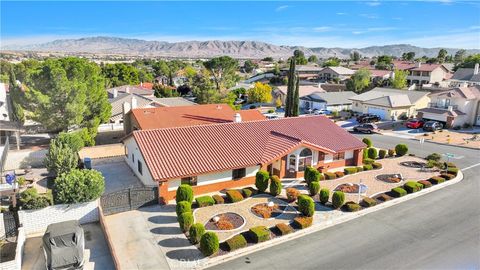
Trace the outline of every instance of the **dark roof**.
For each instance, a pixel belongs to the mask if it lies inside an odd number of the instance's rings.
[[[352,101],[349,99],[357,95],[353,92],[351,91],[344,91],[342,92],[316,92],[301,98],[300,99],[327,103],[329,105],[337,105],[352,104]]]
[[[472,68],[459,68],[453,75],[451,79],[454,80],[469,81],[476,82],[480,82],[480,73],[474,74],[474,69]]]

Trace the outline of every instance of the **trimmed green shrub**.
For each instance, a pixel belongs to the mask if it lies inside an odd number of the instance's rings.
[[[379,152],[379,158],[382,159],[386,157],[387,155],[387,150],[383,149],[380,149]]]
[[[376,205],[377,203],[377,201],[375,199],[367,197],[365,197],[360,204],[365,207],[371,207]]]
[[[373,144],[371,140],[368,138],[366,137],[362,139],[362,143],[363,141],[367,146],[369,148],[373,146]]]
[[[449,174],[451,174],[455,176],[458,174],[459,169],[454,167],[448,167],[447,172]]]
[[[296,188],[287,188],[286,190],[287,200],[290,202],[296,201],[300,193]]]
[[[225,202],[223,197],[219,195],[215,194],[217,195],[213,195],[212,197],[214,200],[216,205],[217,204],[224,204],[224,202]]]
[[[241,193],[237,190],[227,190],[226,193],[227,197],[229,201],[229,202],[233,203],[238,202],[243,200],[243,197]]]
[[[437,162],[441,160],[441,158],[442,158],[440,154],[437,153],[433,153],[429,155],[426,158],[426,160],[432,160]]]
[[[362,163],[366,165],[369,165],[375,162],[374,160],[369,158],[364,158]]]
[[[247,244],[247,242],[245,238],[242,234],[238,234],[229,239],[225,241],[225,243],[229,251],[233,251],[237,249],[245,247]]]
[[[320,191],[320,196],[319,194],[320,201],[322,204],[326,204],[329,200],[329,189],[325,188],[322,188]]]
[[[369,148],[368,149],[368,158],[373,159],[373,160],[377,158],[378,156],[378,152],[376,148],[371,147]]]
[[[210,206],[215,204],[215,200],[210,196],[206,195],[204,196],[198,197],[195,199],[197,203],[198,206],[201,207]]]
[[[392,199],[392,197],[384,193],[379,195],[376,198],[381,201],[384,202],[388,201]]]
[[[382,168],[382,164],[377,162],[375,162],[371,164],[372,168],[375,169],[381,169]]]
[[[99,171],[93,170],[84,170],[74,169],[69,172],[61,174],[60,176],[56,178],[53,187],[53,196],[56,204],[67,204],[89,202],[95,200],[101,196],[105,189],[105,183],[103,175]]]
[[[270,186],[270,193],[272,196],[276,196],[280,194],[282,190],[282,184],[279,178],[277,178],[279,177],[274,175],[274,176],[271,177]]]
[[[297,201],[298,209],[303,215],[308,216],[310,217],[314,215],[315,211],[315,204],[312,198],[306,195],[299,195]]]
[[[367,165],[363,165],[363,169],[364,171],[368,171],[373,169],[373,166],[370,164],[365,164]]]
[[[41,209],[53,204],[53,201],[48,196],[50,195],[40,195],[35,188],[31,187],[33,188],[28,188],[24,191],[20,193],[20,204],[21,208],[26,210],[33,209]]]
[[[421,190],[423,187],[423,185],[413,181],[409,181],[404,184],[404,189],[409,193],[414,193]]]
[[[292,227],[287,224],[283,223],[278,223],[280,224],[276,224],[275,228],[280,234],[281,235],[285,235],[290,233],[294,231],[293,230]]]
[[[325,180],[325,175],[324,174],[319,172],[319,181]]]
[[[270,231],[267,227],[263,226],[255,226],[257,227],[250,228],[249,231],[250,234],[254,243],[258,243],[266,241],[270,239]]]
[[[219,249],[219,240],[217,234],[213,232],[207,232],[202,235],[200,242],[200,249],[202,253],[206,256],[209,256],[215,254]]]
[[[358,166],[357,168],[356,166],[357,172],[363,172],[364,171],[363,166]]]
[[[253,195],[253,191],[252,190],[247,188],[244,188],[240,191],[242,191],[242,194],[244,198],[247,198],[252,196]]]
[[[56,176],[69,172],[78,166],[79,159],[78,155],[71,146],[61,141],[61,140],[57,138],[51,140],[48,151],[45,158],[44,163],[46,167],[50,173]]]
[[[350,202],[345,203],[343,207],[346,211],[351,212],[355,212],[360,210],[361,208],[362,207],[358,204],[352,201],[348,201]]]
[[[427,180],[430,182],[435,185],[445,182],[445,179],[441,177],[438,176],[434,176],[429,179]]]
[[[336,179],[337,177],[335,173],[331,172],[325,172],[324,174],[326,179],[329,180]]]
[[[199,243],[201,238],[205,232],[205,229],[203,224],[199,223],[196,223],[192,225],[189,230],[189,238],[192,243],[195,244]]]
[[[440,177],[444,178],[446,180],[450,180],[456,177],[454,176],[456,175],[446,173],[442,173],[441,175],[440,173]]]
[[[176,204],[176,212],[177,216],[181,215],[183,213],[188,212],[192,212],[191,205],[191,203],[187,201],[181,201]]]
[[[345,176],[345,174],[341,171],[336,171],[335,174],[337,178],[340,178]]]
[[[390,157],[394,157],[395,155],[396,154],[394,149],[388,149],[388,156]]]
[[[183,232],[189,231],[190,227],[192,226],[194,221],[193,214],[190,212],[187,212],[183,213],[178,216],[178,220],[180,227]]]
[[[309,166],[307,166],[304,173],[304,178],[307,183],[307,184],[313,181],[319,181],[321,176],[321,174],[316,168]]]
[[[357,168],[355,167],[350,167],[348,168],[344,168],[344,174],[348,175],[357,173]]]
[[[432,183],[426,180],[421,180],[417,182],[423,186],[423,188],[428,188],[432,186]]]
[[[408,146],[405,144],[397,144],[395,147],[395,152],[397,156],[403,156],[407,154],[408,152]]]
[[[401,197],[407,194],[407,191],[404,189],[400,187],[396,187],[392,189],[391,188],[391,192],[393,196],[399,198],[397,197]]]
[[[191,186],[187,184],[182,184],[177,188],[176,195],[176,201],[177,203],[181,201],[187,201],[191,203],[193,202],[193,190]]]
[[[344,204],[345,200],[345,194],[341,191],[335,191],[332,196],[332,204],[334,208],[335,209],[339,209]]]
[[[255,185],[257,189],[261,192],[265,192],[268,187],[268,182],[270,177],[268,172],[263,170],[259,170],[256,174]]]
[[[310,182],[308,186],[309,192],[310,195],[313,196],[319,193],[320,189],[320,185],[319,181],[314,181]]]
[[[450,168],[457,168],[456,164],[451,162],[444,162],[444,166],[447,167],[448,166]]]
[[[313,221],[313,217],[301,216],[297,217],[295,217],[293,223],[294,226],[300,229],[304,229],[311,226]]]

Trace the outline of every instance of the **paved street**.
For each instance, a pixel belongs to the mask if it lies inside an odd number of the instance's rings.
[[[251,254],[212,268],[213,269],[376,269],[480,269],[480,186],[479,182],[480,166],[473,166],[480,163],[480,151],[426,143],[422,145],[415,141],[380,135],[371,135],[375,146],[383,148],[393,148],[396,143],[407,143],[412,153],[423,156],[433,152],[450,153],[462,158],[453,160],[457,164],[464,169],[465,179],[459,183],[351,221]]]

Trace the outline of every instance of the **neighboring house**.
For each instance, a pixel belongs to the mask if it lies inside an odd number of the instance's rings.
[[[326,91],[316,86],[304,85],[300,85],[299,88],[299,98],[309,95],[316,92],[324,92]],[[286,86],[278,86],[277,88],[272,91],[272,96],[274,101],[275,99],[280,98],[282,102],[282,104],[285,104],[285,101],[288,87]]]
[[[427,105],[429,107],[418,110],[418,117],[430,120],[440,121],[446,124],[446,127],[450,128],[455,126],[470,125],[480,125],[480,86],[473,86],[469,87],[459,87],[443,91],[430,94],[431,102]]]
[[[147,97],[154,97],[154,92],[152,89],[148,89],[140,86],[124,85],[125,86],[121,86],[107,89],[108,94],[108,98],[111,99],[117,98],[119,95],[124,94],[134,94]]]
[[[393,73],[395,72],[388,70],[382,70],[373,69],[369,70],[371,72],[371,76],[370,76],[372,81],[388,80],[394,76]]]
[[[298,178],[303,176],[306,166],[313,166],[321,171],[346,166],[360,166],[362,162],[362,150],[366,145],[324,116],[314,116],[312,117],[297,117],[258,121],[226,123],[134,131],[123,140],[125,148],[125,161],[145,185],[158,185],[160,201],[167,203],[175,198],[176,189],[182,184],[190,184],[196,195],[255,184],[255,174],[262,169],[281,178],[288,177]]]
[[[428,64],[419,62],[413,67],[408,69],[409,73],[407,77],[407,82],[409,85],[416,84],[414,85],[433,84],[438,84],[445,80],[450,78],[450,73],[443,65],[439,64]]]
[[[239,121],[246,121],[265,120],[266,118],[257,110],[250,110],[234,111],[231,107],[226,104],[204,104],[202,105],[168,107],[142,108],[132,109],[131,112],[127,113],[124,122],[126,135],[135,130],[141,130],[176,127],[214,124],[219,123],[225,123]]]
[[[316,92],[306,96],[300,98],[300,107],[305,111],[310,109],[314,110],[317,109],[322,110],[335,111],[350,110],[352,106],[352,100],[349,99],[358,95],[351,91],[345,91],[343,92]]]
[[[323,69],[323,68],[316,65],[296,65],[295,70],[295,71],[297,75],[300,79],[309,80],[317,80],[319,76],[319,74]],[[283,74],[284,76],[288,74],[289,68],[287,68],[289,67],[281,69],[282,76]]]
[[[469,86],[476,85],[480,85],[480,80],[479,65],[480,64],[476,63],[474,68],[460,68],[455,72],[450,80],[450,85],[453,87],[459,87],[465,85]]]
[[[8,86],[6,83],[0,83],[0,120],[3,121],[9,121],[10,119],[9,99],[7,94]]]
[[[319,73],[319,79],[322,81],[330,81],[338,79],[338,81],[345,81],[345,80],[350,78],[355,72],[356,71],[345,67],[338,66],[336,67],[326,67],[322,69]]]
[[[188,82],[188,78],[184,76],[175,76],[172,78],[173,84],[175,87],[175,88],[183,85],[187,83]],[[168,76],[166,76],[163,75],[155,77],[154,82],[161,85],[168,86],[170,80]]]
[[[401,115],[408,117],[417,115],[417,110],[427,107],[430,100],[429,95],[428,97],[429,92],[419,91],[400,90],[388,88],[382,88],[378,87],[349,99],[353,101],[352,106],[352,110],[359,113],[369,113],[378,115],[384,120],[397,120]]]

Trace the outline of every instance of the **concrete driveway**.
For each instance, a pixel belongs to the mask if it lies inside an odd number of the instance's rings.
[[[143,186],[142,182],[138,179],[130,168],[125,162],[123,157],[116,157],[114,158],[110,158],[94,160],[92,166],[95,169],[101,172],[105,178],[105,194],[121,190],[132,187],[141,187]]]
[[[85,235],[84,270],[106,270],[115,269],[104,235],[99,223],[91,223],[82,225]],[[42,243],[42,236],[41,236],[27,238],[23,254],[24,256],[22,264],[22,269],[35,270],[45,269],[45,260]]]

